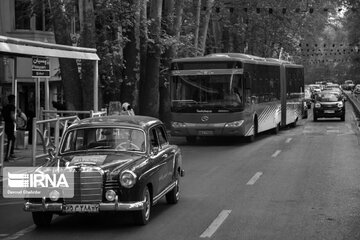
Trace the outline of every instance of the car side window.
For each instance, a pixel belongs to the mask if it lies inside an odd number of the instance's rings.
[[[161,147],[162,147],[168,144],[165,132],[163,127],[161,126],[159,126],[155,129],[157,130],[157,134],[159,139],[159,143]]]
[[[159,146],[158,140],[156,134],[156,129],[154,128],[153,127],[150,131],[150,143],[151,149],[156,147],[160,147]]]

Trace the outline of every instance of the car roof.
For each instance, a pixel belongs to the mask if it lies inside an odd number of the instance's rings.
[[[106,127],[115,127],[119,126],[126,127],[140,128],[145,130],[149,128],[154,125],[161,124],[163,123],[158,119],[153,117],[137,115],[133,116],[123,115],[111,115],[109,116],[105,116],[90,118],[86,118],[73,123],[69,128],[70,129],[99,126]]]

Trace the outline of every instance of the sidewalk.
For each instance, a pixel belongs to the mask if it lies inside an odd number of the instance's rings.
[[[18,148],[20,149],[15,148],[14,153],[14,154],[16,157],[16,158],[7,162],[4,161],[3,164],[4,167],[24,167],[29,166],[29,167],[33,166],[32,153],[32,145],[28,145],[27,148]],[[38,166],[44,163],[46,161],[43,159],[37,159],[36,164]],[[37,151],[37,155],[42,154],[40,147],[38,147]],[[6,150],[6,145],[5,148]]]

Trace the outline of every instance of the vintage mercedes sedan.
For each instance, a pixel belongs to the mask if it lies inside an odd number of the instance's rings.
[[[63,135],[57,152],[51,154],[45,167],[61,166],[74,171],[74,196],[70,198],[62,198],[55,193],[40,198],[32,198],[26,199],[24,210],[32,213],[34,223],[39,227],[44,227],[49,225],[54,214],[62,215],[80,213],[96,213],[108,211],[132,211],[136,224],[143,225],[149,223],[151,209],[162,197],[166,197],[166,201],[171,204],[177,203],[180,195],[180,179],[184,174],[181,151],[178,146],[170,144],[164,124],[159,119],[143,116],[117,116],[111,116],[83,119],[70,126]]]

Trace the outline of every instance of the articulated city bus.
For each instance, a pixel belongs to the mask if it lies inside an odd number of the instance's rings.
[[[290,125],[296,125],[297,120],[301,118],[304,111],[303,91],[304,87],[304,75],[303,66],[276,59],[263,58],[250,55],[235,53],[218,53],[200,57],[173,59],[171,66],[171,77],[170,81],[171,93],[171,134],[175,136],[185,136],[189,142],[194,142],[198,136],[247,136],[252,142],[258,133],[272,129],[277,133],[280,126]]]

